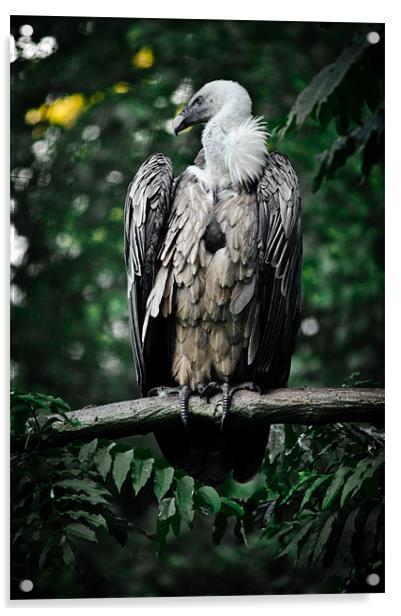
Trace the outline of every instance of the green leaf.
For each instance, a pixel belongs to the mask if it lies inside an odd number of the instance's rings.
[[[356,467],[354,472],[350,475],[344,485],[341,496],[340,507],[343,507],[346,502],[347,502],[348,498],[355,494],[362,486],[363,478],[364,474],[368,472],[371,465],[371,459],[364,459],[360,460]]]
[[[324,498],[322,506],[322,510],[326,510],[330,508],[334,502],[341,489],[344,484],[345,479],[346,475],[350,473],[351,469],[347,467],[342,467],[334,474],[333,479],[328,489]]]
[[[88,503],[95,506],[98,505],[110,505],[109,501],[107,501],[104,497],[97,493],[91,495],[80,493],[82,494],[67,495],[59,498],[58,501],[64,501],[82,503]]]
[[[176,498],[173,497],[164,499],[160,502],[158,514],[158,518],[161,520],[166,520],[174,516],[176,512],[176,506],[175,499]]]
[[[77,521],[80,518],[84,518],[88,524],[97,527],[104,527],[107,531],[107,526],[106,521],[103,515],[99,514],[88,513],[87,511],[81,510],[76,511],[74,510],[70,510],[63,512],[63,514]]]
[[[173,468],[163,461],[160,461],[155,464],[154,491],[156,496],[159,503],[165,495],[169,489],[171,485],[173,479],[174,473],[174,468]]]
[[[321,530],[321,524],[319,524],[321,521],[320,516],[314,523],[311,529],[309,534],[308,539],[300,548],[298,555],[297,565],[299,568],[299,570],[305,570],[310,566],[313,553],[319,534]]]
[[[93,495],[97,494],[105,496],[109,494],[105,489],[95,482],[89,479],[76,479],[65,479],[54,483],[54,487],[58,487],[72,490],[75,492],[84,492],[89,495]]]
[[[137,496],[139,492],[144,486],[150,477],[151,475],[154,462],[154,458],[149,456],[151,455],[149,451],[137,449],[135,450],[133,462],[132,467],[132,480],[134,491]]]
[[[360,57],[369,46],[365,33],[359,33],[354,39],[343,51],[334,62],[324,67],[300,93],[297,98],[289,113],[286,126],[280,132],[281,138],[295,120],[297,127],[302,126],[308,116],[314,112],[318,115],[322,106],[341,83],[352,66]]]
[[[245,512],[242,506],[238,503],[233,500],[226,497],[221,497],[221,502],[222,506],[221,508],[222,512],[223,512],[229,515],[242,516],[246,513]]]
[[[193,500],[194,486],[194,482],[193,478],[185,474],[183,477],[176,480],[176,503],[179,511],[181,515],[184,520],[191,524],[194,518]]]
[[[203,501],[209,506],[213,513],[218,513],[221,508],[221,500],[219,495],[213,487],[209,486],[203,486],[198,490],[198,494]]]
[[[332,477],[331,475],[327,475],[319,477],[308,487],[306,491],[300,506],[300,511],[303,511],[302,510],[310,500],[313,494],[317,489],[318,488]]]
[[[341,570],[347,575],[352,562],[352,551],[351,553],[352,544],[355,533],[356,519],[359,513],[359,506],[355,509],[353,509],[346,519],[341,536],[336,543],[335,552],[330,553],[329,556],[330,561],[335,559],[341,566]]]
[[[39,569],[43,568],[46,562],[51,546],[51,545],[50,541],[48,541],[41,551],[38,564],[39,564]]]
[[[337,517],[337,513],[333,513],[326,519],[319,534],[318,538],[316,542],[310,562],[311,562],[311,565],[315,564],[319,561],[322,556],[325,547],[328,541],[334,522]]]
[[[291,487],[287,495],[281,500],[281,504],[285,504],[289,502],[294,494],[299,491],[304,484],[310,481],[314,478],[314,473],[307,471],[309,472],[302,472],[298,473],[299,479],[295,485]]]
[[[117,444],[113,443],[104,448],[97,450],[94,457],[94,461],[98,471],[105,481],[106,477],[110,470],[112,465],[112,457],[110,453],[111,449]]]
[[[71,408],[69,404],[65,402],[62,398],[58,397],[54,397],[53,400],[54,405],[60,410],[67,412],[71,411]]]
[[[320,167],[313,183],[313,192],[317,192],[325,178],[333,178],[338,168],[345,164],[346,160],[355,152],[358,143],[348,135],[339,137],[334,141],[333,141],[329,148],[325,150],[316,156],[317,159],[320,163]]]
[[[255,496],[258,491],[265,491],[265,481],[263,475],[259,474],[253,479],[244,483],[240,483],[236,481],[229,475],[219,489],[219,493],[224,496],[230,498],[248,500]],[[265,496],[260,495],[260,499]]]
[[[96,450],[98,442],[97,438],[82,446],[80,450],[78,455],[78,459],[81,463],[89,461],[92,457],[94,453]]]
[[[363,547],[367,560],[374,552],[376,541],[377,536],[380,529],[379,521],[383,510],[383,503],[375,505],[369,513],[364,528],[364,545]]]
[[[123,484],[128,474],[132,461],[134,453],[132,449],[124,452],[118,452],[115,457],[113,465],[112,474],[113,479],[119,493]]]
[[[66,540],[63,545],[63,560],[65,564],[69,567],[74,568],[76,565],[76,559],[72,549],[69,542]]]
[[[384,123],[382,110],[378,110],[375,116],[367,116],[362,125],[357,127],[345,135],[341,136],[332,142],[329,148],[320,153],[317,157],[320,163],[320,167],[313,184],[313,191],[316,192],[322,184],[323,180],[333,178],[337,170],[344,165],[348,158],[356,152],[361,146],[365,146],[365,151],[362,172],[363,175],[367,176],[372,165],[380,161],[383,149],[382,139],[384,134]],[[368,158],[365,162],[365,153]],[[353,386],[358,386],[355,382]],[[350,386],[349,382],[346,386]]]
[[[293,537],[288,544],[276,557],[280,557],[284,555],[289,553],[294,550],[296,551],[296,559],[298,556],[299,551],[302,546],[302,540],[306,537],[310,530],[315,520],[310,520],[302,524],[297,533]]]
[[[86,541],[98,542],[95,532],[87,526],[83,524],[79,523],[73,523],[65,526],[65,531],[68,535],[78,537],[78,538],[88,540]]]

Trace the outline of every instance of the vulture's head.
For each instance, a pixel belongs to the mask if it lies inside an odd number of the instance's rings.
[[[199,123],[205,123],[216,116],[223,108],[229,108],[230,113],[236,114],[245,118],[250,115],[252,103],[249,95],[245,88],[235,81],[217,80],[206,84],[192,96],[183,111],[175,117],[173,129],[176,135],[184,129]]]

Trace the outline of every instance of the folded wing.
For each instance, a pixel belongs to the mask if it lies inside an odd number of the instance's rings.
[[[259,255],[258,296],[259,312],[255,327],[251,337],[248,357],[254,358],[251,365],[255,379],[263,388],[280,387],[285,386],[288,380],[292,356],[299,328],[301,283],[302,239],[301,203],[297,176],[289,160],[285,155],[276,152],[268,155],[263,175],[259,182],[257,192],[259,219],[259,234],[258,241]]]
[[[143,163],[129,186],[125,204],[125,227],[124,238],[128,288],[129,326],[138,385],[142,395],[146,394],[149,388],[155,385],[153,378],[158,379],[156,385],[165,384],[172,378],[168,373],[169,338],[167,321],[163,319],[154,319],[146,337],[142,342],[142,331],[146,309],[146,301],[155,281],[157,257],[164,238],[172,199],[173,171],[171,161],[162,154],[153,154]],[[148,367],[152,364],[151,373]]]

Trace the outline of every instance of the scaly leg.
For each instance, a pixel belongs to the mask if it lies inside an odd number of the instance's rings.
[[[180,414],[183,425],[185,430],[188,431],[188,427],[189,405],[189,399],[191,392],[188,386],[184,385],[185,386],[181,386],[179,393],[180,403]]]
[[[163,386],[152,388],[148,393],[149,396],[153,396],[166,397],[172,395],[179,395],[180,409],[180,416],[185,430],[188,431],[189,400],[191,392],[188,386],[185,385],[180,387],[167,387]]]
[[[252,382],[246,382],[237,385],[231,389],[228,383],[223,383],[222,388],[223,395],[222,410],[222,415],[220,424],[222,430],[224,423],[225,419],[231,407],[233,397],[235,393],[242,390],[255,391],[260,394],[261,392],[260,388]]]

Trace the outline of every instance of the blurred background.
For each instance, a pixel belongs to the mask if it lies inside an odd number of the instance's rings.
[[[41,17],[13,16],[11,22],[11,125],[12,336],[11,340],[12,386],[21,391],[36,391],[63,397],[73,408],[137,397],[137,393],[129,340],[123,253],[123,212],[126,188],[142,161],[152,152],[160,151],[172,158],[176,176],[191,162],[200,148],[200,126],[177,137],[172,134],[172,120],[194,91],[213,79],[234,79],[247,88],[252,98],[254,114],[264,116],[271,131],[282,124],[297,96],[319,70],[336,59],[361,24],[343,24]],[[288,154],[300,178],[304,217],[304,247],[302,324],[290,379],[290,386],[340,386],[356,371],[359,379],[382,383],[384,378],[383,353],[383,262],[384,172],[382,166],[373,166],[368,182],[362,182],[358,155],[352,157],[315,193],[311,188],[319,167],[319,156],[338,135],[332,122],[324,128],[311,116],[300,130],[289,131],[281,142],[273,136],[269,147]],[[260,547],[250,552],[227,543],[214,549],[212,563],[207,553],[211,529],[199,534],[196,544],[184,540],[171,551],[167,568],[154,561],[146,537],[135,536],[124,550],[107,554],[110,569],[106,576],[90,547],[87,568],[101,567],[79,591],[80,596],[139,594],[201,594],[226,593],[220,575],[229,576],[236,593],[284,592],[288,584]],[[58,596],[75,596],[81,580],[75,579],[73,592],[69,573],[59,580]],[[197,559],[197,575],[188,570],[188,559]],[[132,550],[143,556],[132,563]]]

